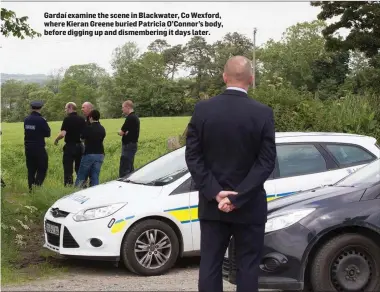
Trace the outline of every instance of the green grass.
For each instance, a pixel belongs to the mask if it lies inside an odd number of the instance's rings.
[[[44,275],[55,273],[57,268],[49,264],[49,258],[53,255],[43,250],[42,246],[43,240],[43,228],[42,221],[44,214],[54,201],[63,196],[74,191],[74,188],[63,188],[63,179],[62,150],[64,143],[62,139],[57,147],[53,143],[60,129],[61,122],[49,122],[52,133],[51,137],[46,139],[46,147],[49,157],[49,168],[44,184],[32,194],[28,194],[27,175],[23,142],[24,135],[23,128],[23,123],[2,123],[2,150],[1,159],[2,175],[7,186],[2,190],[1,202],[2,246],[2,284],[24,281]],[[135,160],[135,167],[139,167],[160,156],[167,152],[167,138],[174,136],[178,136],[182,134],[189,120],[189,117],[169,117],[167,118],[142,118],[140,134],[139,147]],[[106,137],[104,142],[105,150],[105,160],[101,170],[100,179],[101,183],[116,179],[118,175],[119,162],[121,147],[121,138],[117,134],[124,120],[120,119],[101,120],[102,125],[106,128]],[[33,274],[26,273],[25,270],[33,269]],[[31,209],[26,206],[33,206],[37,210]]]

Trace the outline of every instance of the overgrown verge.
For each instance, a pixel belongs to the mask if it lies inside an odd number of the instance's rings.
[[[380,142],[380,99],[378,96],[369,94],[365,95],[356,95],[349,93],[343,93],[333,99],[321,100],[309,92],[305,91],[303,92],[279,83],[275,82],[261,87],[254,92],[250,91],[250,95],[261,102],[272,107],[275,115],[276,131],[304,131],[352,133],[373,136]]]
[[[57,199],[69,191],[58,188],[47,188],[39,190],[32,194],[26,193],[18,193],[11,187],[2,193],[1,202],[2,217],[1,228],[2,263],[1,268],[2,280],[2,284],[27,281],[27,280],[56,274],[64,269],[56,265],[57,256],[53,253],[47,250],[43,249],[44,240],[43,229],[43,217],[48,207]]]

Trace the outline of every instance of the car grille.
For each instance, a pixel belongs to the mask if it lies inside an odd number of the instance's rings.
[[[66,248],[79,248],[79,246],[78,244],[73,237],[69,231],[65,226],[64,228],[63,243],[63,247]]]
[[[79,245],[74,238],[70,232],[67,227],[64,227],[63,234],[63,248],[79,248]],[[60,247],[60,236],[49,233],[46,232],[46,230],[45,230],[47,241],[50,244],[56,247]],[[53,222],[49,220],[46,220],[46,223],[56,226],[61,230],[61,224]]]

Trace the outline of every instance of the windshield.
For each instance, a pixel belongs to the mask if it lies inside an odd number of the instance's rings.
[[[346,177],[339,181],[334,185],[338,186],[356,186],[364,184],[374,184],[380,182],[380,161],[379,159],[361,168],[352,174]]]
[[[185,147],[180,148],[160,157],[137,170],[128,177],[121,178],[120,180],[127,182],[147,185],[162,186],[173,182],[181,177],[187,173],[188,171],[187,165],[185,159]]]

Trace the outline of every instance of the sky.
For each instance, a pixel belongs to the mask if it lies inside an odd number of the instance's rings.
[[[238,32],[253,40],[253,28],[257,27],[256,45],[262,45],[270,39],[279,40],[287,28],[299,22],[316,20],[320,7],[311,7],[310,2],[218,2],[159,2],[155,3],[133,2],[50,2],[3,2],[2,7],[12,10],[16,13],[17,17],[28,16],[28,22],[33,29],[44,34],[44,21],[55,20],[45,18],[43,13],[100,13],[129,13],[133,12],[158,13],[179,13],[183,12],[214,13],[220,13],[221,19],[207,21],[220,21],[224,26],[220,28],[209,28],[210,35],[204,36],[207,42],[212,43],[223,38],[227,32]],[[43,35],[39,38],[21,40],[11,36],[7,38],[1,37],[1,72],[11,74],[51,74],[62,68],[66,69],[72,65],[96,63],[108,71],[112,70],[110,64],[114,50],[128,41],[135,41],[141,51],[145,51],[148,45],[157,38],[164,38],[170,45],[184,44],[193,36],[180,36],[176,35],[164,37],[156,36],[87,36],[78,37],[72,36]],[[133,21],[136,19],[124,19],[124,21]]]

